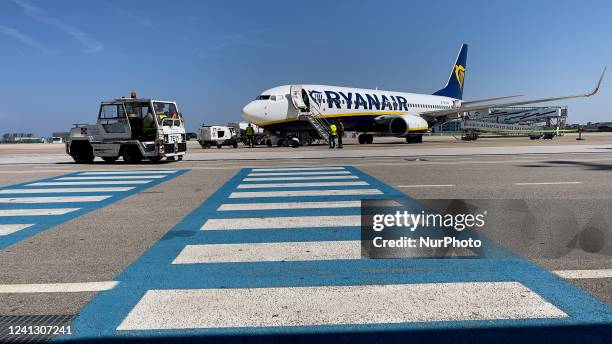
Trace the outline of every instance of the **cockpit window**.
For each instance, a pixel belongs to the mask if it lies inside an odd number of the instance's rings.
[[[270,100],[270,97],[272,96],[268,95],[260,95],[255,99],[258,100]]]

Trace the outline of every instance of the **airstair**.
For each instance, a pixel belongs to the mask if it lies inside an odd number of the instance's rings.
[[[292,85],[290,89],[291,98],[294,105],[298,110],[298,118],[301,120],[307,120],[325,142],[328,143],[330,134],[329,129],[330,124],[322,115],[320,109],[318,109],[319,104],[311,104],[311,103],[306,92],[301,85]]]

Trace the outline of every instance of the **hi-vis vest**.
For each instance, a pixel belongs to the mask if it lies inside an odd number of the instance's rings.
[[[332,124],[330,127],[330,134],[333,135],[337,135],[337,128],[335,124]]]
[[[254,129],[251,127],[247,127],[245,131],[245,134],[248,136],[253,136],[254,134]]]

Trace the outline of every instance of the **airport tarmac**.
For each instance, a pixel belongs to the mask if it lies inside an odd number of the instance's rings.
[[[0,228],[11,233],[0,237],[0,316],[43,315],[80,315],[73,320],[77,338],[99,335],[110,336],[219,335],[343,333],[348,328],[360,333],[372,330],[382,333],[421,330],[568,327],[598,325],[609,331],[612,318],[612,233],[609,226],[590,226],[594,217],[602,224],[612,223],[608,214],[612,199],[612,134],[587,134],[582,142],[569,135],[549,141],[532,141],[526,138],[489,138],[469,143],[449,137],[426,137],[422,145],[407,145],[399,139],[385,138],[372,145],[359,145],[348,139],[344,150],[330,150],[324,146],[294,148],[229,148],[202,150],[194,141],[182,162],[155,164],[74,164],[63,152],[63,145],[0,145],[0,206]],[[567,222],[569,212],[581,231],[567,232],[526,233],[532,241],[515,242],[511,231],[485,233],[505,251],[517,256],[509,260],[466,259],[364,260],[346,254],[352,249],[344,247],[358,238],[358,209],[354,203],[365,197],[407,197],[422,199],[556,200],[560,205],[534,216],[558,216],[558,222]],[[406,301],[392,304],[405,312],[388,311],[368,302],[350,309],[354,316],[337,314],[328,304],[335,299],[357,304],[374,294],[381,298],[402,295]],[[402,286],[410,285],[427,299],[410,296]],[[225,254],[205,250],[217,247],[246,253]],[[458,306],[447,301],[477,295]],[[311,243],[294,257],[294,248]],[[419,311],[407,311],[408,305],[418,305]],[[311,303],[288,302],[303,297]],[[526,234],[516,225],[517,236]],[[336,226],[329,216],[339,217]],[[367,319],[355,315],[371,314]]]

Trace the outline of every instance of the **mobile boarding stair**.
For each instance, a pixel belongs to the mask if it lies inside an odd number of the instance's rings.
[[[330,133],[329,128],[330,124],[322,115],[319,109],[315,108],[319,105],[311,106],[311,105],[306,92],[300,85],[292,85],[290,90],[292,102],[299,112],[298,118],[301,120],[307,120],[317,132],[319,136],[325,143],[329,143],[329,139]]]

